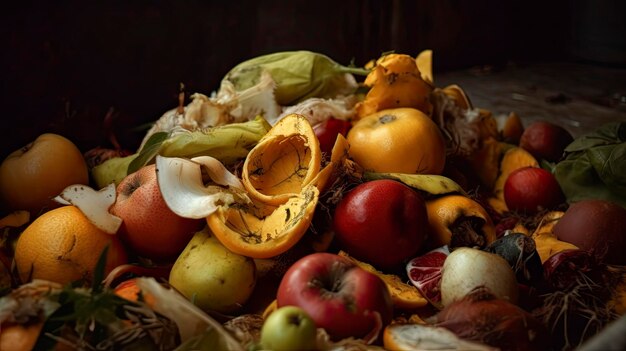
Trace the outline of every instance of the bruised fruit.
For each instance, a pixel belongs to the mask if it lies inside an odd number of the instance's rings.
[[[580,249],[591,252],[598,256],[604,258],[605,263],[620,265],[626,264],[626,229],[626,209],[614,203],[604,200],[597,200],[582,200],[571,205],[554,227],[553,231],[558,239],[575,245]]]
[[[453,194],[436,198],[426,202],[430,232],[428,239],[429,247],[435,248],[447,245],[452,248],[462,246],[485,248],[485,247],[496,239],[495,231],[495,227],[489,215],[483,207],[477,202],[465,196]]]
[[[562,157],[565,147],[573,141],[573,137],[567,130],[560,126],[549,122],[541,121],[537,121],[528,126],[521,135],[520,142],[520,146],[531,153],[534,157],[552,162],[556,162]]]

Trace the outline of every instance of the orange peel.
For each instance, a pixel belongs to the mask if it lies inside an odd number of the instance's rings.
[[[222,207],[207,217],[208,226],[219,240],[230,250],[238,254],[254,258],[268,258],[276,256],[286,251],[295,245],[306,232],[311,223],[319,196],[319,190],[312,184],[304,187],[300,193],[291,197],[281,205],[275,206],[257,202],[250,204],[237,204],[226,207]]]
[[[304,187],[312,182],[320,171],[321,163],[321,152],[318,140],[309,122],[303,115],[292,114],[284,117],[271,129],[249,153],[245,160],[242,172],[242,182],[250,197],[262,203],[277,206],[285,202],[290,198],[298,195]]]

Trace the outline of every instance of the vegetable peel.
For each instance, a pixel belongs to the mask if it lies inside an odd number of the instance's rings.
[[[168,207],[177,215],[188,218],[205,218],[217,210],[219,206],[230,205],[238,199],[245,202],[249,201],[243,190],[243,186],[238,178],[227,170],[219,160],[209,156],[196,157],[189,160],[181,158],[157,156],[156,162],[157,172],[157,179],[161,193]],[[207,172],[213,183],[205,186],[202,175],[203,168]]]
[[[73,205],[80,209],[89,221],[97,227],[108,234],[116,234],[122,223],[122,219],[110,213],[109,209],[116,201],[116,186],[112,183],[98,191],[86,185],[77,184],[66,187],[54,200],[64,205]]]

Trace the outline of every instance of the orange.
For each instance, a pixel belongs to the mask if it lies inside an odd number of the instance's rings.
[[[416,174],[442,174],[445,164],[445,141],[439,128],[425,113],[413,108],[394,108],[380,111],[362,118],[355,123],[348,133],[347,138],[349,145],[349,155],[361,166],[369,171]]]
[[[258,259],[273,257],[285,252],[295,245],[304,235],[310,226],[319,196],[319,190],[313,185],[308,185],[303,188],[301,193],[291,198],[283,204],[277,207],[259,203],[247,204],[239,204],[228,207],[222,207],[207,217],[208,226],[222,244],[231,251],[240,255]]]
[[[16,268],[20,278],[24,283],[34,279],[42,279],[65,284],[82,279],[89,283],[93,278],[93,273],[100,255],[108,244],[109,247],[105,269],[107,273],[117,266],[127,262],[127,256],[124,248],[116,236],[107,234],[92,224],[78,208],[73,206],[63,206],[45,213],[39,217],[24,230],[17,241],[14,259]]]
[[[35,216],[44,211],[57,206],[51,199],[60,194],[65,187],[75,184],[88,184],[89,178],[87,166],[82,154],[75,144],[68,139],[58,134],[47,133],[39,136],[31,143],[13,152],[6,157],[0,166],[0,202],[7,210],[28,210]]]
[[[44,321],[25,325],[10,323],[5,323],[0,326],[0,350],[7,351],[27,351],[32,350],[36,342],[43,327],[43,322]]]
[[[149,306],[154,306],[155,302],[154,296],[149,294],[143,294],[141,289],[137,284],[137,278],[132,278],[122,282],[115,287],[114,292],[116,295],[130,301],[137,302],[141,299]]]
[[[242,182],[249,195],[255,199],[266,204],[276,206],[283,204],[291,197],[297,196],[305,186],[313,182],[321,169],[321,152],[318,140],[309,122],[304,116],[296,114],[290,114],[281,119],[260,141],[249,153],[245,160],[242,172]]]

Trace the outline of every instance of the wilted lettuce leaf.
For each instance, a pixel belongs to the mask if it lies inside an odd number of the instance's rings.
[[[349,74],[367,75],[369,71],[365,69],[342,65],[325,55],[314,52],[302,50],[298,51],[277,52],[252,58],[239,64],[229,71],[224,78],[232,83],[238,92],[250,88],[258,83],[263,71],[269,72],[276,84],[275,95],[276,101],[281,105],[292,105],[312,97],[331,98],[337,95],[344,95],[354,93],[358,86],[355,80]]]
[[[576,139],[565,149],[566,158],[555,166],[555,175],[569,203],[592,198],[612,201],[626,208],[626,122],[613,122],[605,125],[591,133]]]

